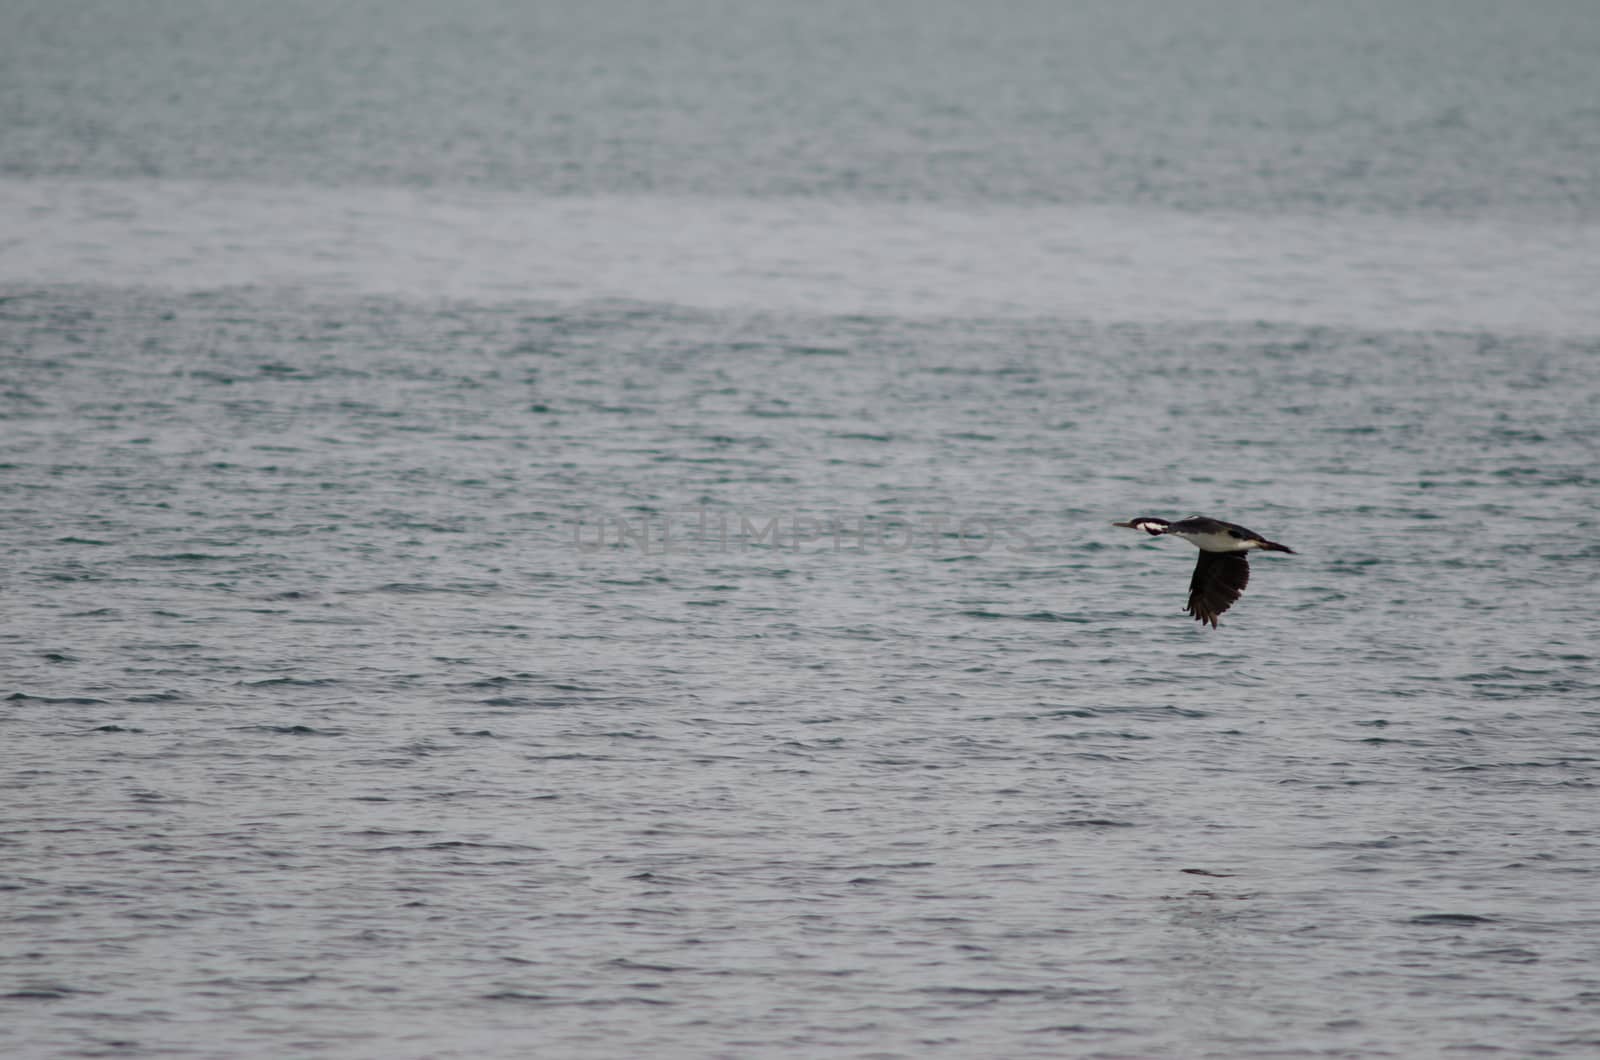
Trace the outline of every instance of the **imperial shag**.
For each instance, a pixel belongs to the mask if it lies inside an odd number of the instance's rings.
[[[1175,522],[1153,517],[1140,517],[1113,525],[1141,530],[1153,536],[1169,535],[1181,537],[1201,549],[1191,583],[1186,612],[1203,624],[1209,622],[1215,629],[1218,619],[1242,594],[1249,580],[1248,552],[1253,549],[1294,554],[1294,550],[1238,525],[1200,516],[1194,516]]]

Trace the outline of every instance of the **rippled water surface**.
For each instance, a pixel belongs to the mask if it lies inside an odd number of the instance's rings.
[[[1587,8],[1537,5],[1511,27],[1486,7],[1440,33],[1436,4],[1399,7],[1381,48],[1352,26],[1233,10],[1200,36],[1037,6],[918,22],[890,7],[853,30],[837,12],[683,5],[679,24],[613,2],[606,23],[482,3],[448,21],[423,4],[336,8],[319,35],[251,8],[73,18],[42,4],[0,15],[16,109],[3,128],[0,270],[0,677],[0,1047],[15,1056],[1590,1057],[1600,1045],[1600,651],[1600,396],[1592,97]],[[1112,519],[1200,512],[1241,522],[1298,550],[1256,559],[1248,592],[1213,631],[1182,614],[1194,549],[1110,527]],[[1097,54],[1088,96],[1041,94]],[[1339,73],[1326,95],[1279,75],[1297,66]],[[115,35],[105,63],[51,67]],[[1329,165],[1368,153],[1367,176],[1333,179]],[[436,110],[407,95],[406,69],[430,87]]]

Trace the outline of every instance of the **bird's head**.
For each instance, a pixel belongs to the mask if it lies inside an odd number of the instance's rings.
[[[1171,524],[1166,520],[1154,517],[1138,517],[1126,522],[1116,522],[1111,525],[1144,531],[1153,536],[1158,536],[1167,532]]]

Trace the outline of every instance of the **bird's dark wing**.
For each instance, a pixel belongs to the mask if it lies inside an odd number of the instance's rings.
[[[1236,601],[1248,584],[1249,568],[1245,552],[1215,552],[1201,551],[1192,579],[1186,611],[1203,624],[1209,622],[1215,629],[1218,617]]]

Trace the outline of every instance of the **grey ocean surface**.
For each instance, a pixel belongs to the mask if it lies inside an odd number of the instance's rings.
[[[0,1052],[9,1057],[1590,1057],[1600,1046],[1600,10],[1588,3],[820,4],[16,3],[0,8],[0,861]],[[1212,631],[1181,613],[1195,550],[1110,527],[1111,520],[1196,512],[1239,521],[1299,551],[1257,559],[1248,592]]]

